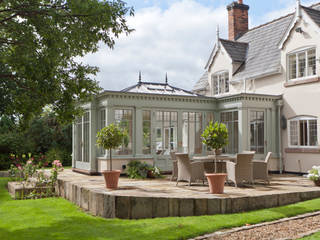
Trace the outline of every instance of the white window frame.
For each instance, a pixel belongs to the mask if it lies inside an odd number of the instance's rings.
[[[305,80],[312,78],[315,78],[313,77],[317,76],[317,51],[316,46],[311,46],[296,50],[287,54],[287,81],[290,82]],[[316,67],[316,71],[315,75],[312,75],[308,76],[308,69],[309,65],[308,56],[308,52],[312,50],[315,50],[315,54],[316,62],[315,61]],[[298,57],[300,53],[305,53],[306,65],[305,67],[307,75],[303,77],[299,77],[299,57]],[[291,75],[290,66],[290,59],[289,61],[291,55],[295,55],[296,57],[296,78],[292,79],[290,79],[290,73]]]
[[[299,116],[289,119],[288,122],[288,144],[289,148],[309,148],[313,149],[315,148],[319,148],[319,144],[318,140],[319,135],[318,126],[318,119],[317,117],[309,116]],[[309,121],[316,120],[317,122],[317,142],[315,146],[310,146],[310,138]],[[300,136],[299,121],[304,121],[302,120],[307,121],[307,137],[308,145],[300,145]],[[292,122],[294,121],[298,122],[298,127],[297,131],[298,139],[298,145],[291,145],[291,133],[290,135],[291,127],[291,122]]]
[[[220,71],[215,73],[211,75],[212,92],[212,96],[215,96],[225,94],[230,92],[230,80],[229,71],[225,70],[224,71]],[[223,88],[221,88],[220,84],[220,80],[222,76],[223,76],[226,75],[228,76],[228,91],[226,91],[226,80],[224,77],[223,82]],[[215,86],[214,79],[215,75],[217,78],[217,82],[218,92],[216,95],[215,90]],[[224,89],[224,91],[221,90]]]

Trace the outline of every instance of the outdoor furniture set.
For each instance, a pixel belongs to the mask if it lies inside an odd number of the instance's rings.
[[[206,180],[206,176],[211,175],[205,173],[211,173],[215,172],[215,166],[217,166],[217,172],[226,174],[228,182],[232,182],[237,187],[245,182],[253,185],[256,179],[263,180],[269,184],[268,173],[268,162],[271,157],[272,153],[268,153],[264,161],[253,160],[255,152],[247,152],[249,151],[240,153],[235,156],[219,155],[211,155],[199,157],[194,157],[191,161],[188,154],[171,152],[171,156],[173,163],[173,171],[171,180],[177,180],[177,186],[179,181],[186,181],[190,184],[199,180],[203,182]],[[214,160],[217,160],[217,165],[214,164]]]

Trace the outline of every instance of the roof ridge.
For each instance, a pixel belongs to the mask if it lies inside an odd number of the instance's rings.
[[[252,31],[265,26],[271,24],[289,16],[294,15],[294,11],[293,13],[288,14],[284,16],[277,18],[265,23],[252,28],[247,31],[244,35],[248,32]],[[320,10],[314,9],[314,7],[319,5],[320,7],[320,2],[317,3],[313,4],[309,7],[307,7],[305,8],[310,8],[316,11],[318,11]],[[303,7],[306,7],[304,6],[300,5]],[[239,38],[240,39],[243,35]]]
[[[225,39],[219,38],[220,42],[221,40],[224,41],[235,43],[245,44],[248,45],[248,43],[246,42],[236,41]]]

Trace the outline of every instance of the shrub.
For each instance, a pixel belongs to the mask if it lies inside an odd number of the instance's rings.
[[[55,160],[60,160],[64,166],[71,166],[72,164],[72,158],[70,152],[65,150],[62,150],[58,148],[51,148],[46,154],[46,159],[49,164],[50,164]]]
[[[139,162],[141,161],[131,161],[128,165],[128,169],[127,171],[129,178],[136,179],[144,179],[148,177],[149,174],[151,178],[152,177],[159,177],[161,176],[160,171],[157,167],[154,167],[144,162],[144,163]]]
[[[310,180],[315,181],[319,181],[320,177],[320,166],[313,166],[311,170],[308,171],[308,176],[307,176]]]

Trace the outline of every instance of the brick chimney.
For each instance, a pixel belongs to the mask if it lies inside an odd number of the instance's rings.
[[[248,16],[249,6],[244,4],[243,5],[243,0],[239,0],[234,2],[227,6],[228,14],[229,35],[229,40],[233,41],[240,37],[245,33],[248,31],[248,25],[249,21],[248,20]]]

